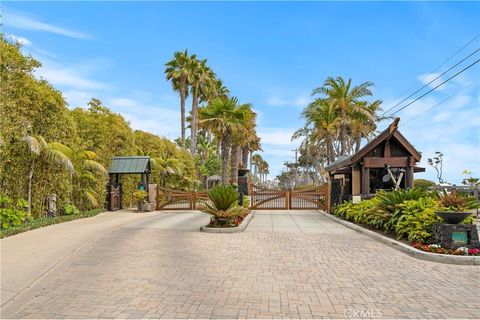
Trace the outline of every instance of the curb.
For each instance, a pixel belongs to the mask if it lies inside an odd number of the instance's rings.
[[[251,211],[245,218],[241,223],[240,225],[236,227],[224,228],[217,228],[205,227],[207,226],[200,227],[200,231],[202,232],[211,233],[234,233],[243,232],[247,227],[253,217],[253,211]]]
[[[428,261],[447,264],[464,265],[480,265],[480,256],[460,256],[439,254],[423,251],[412,247],[406,244],[375,232],[327,213],[320,211],[322,215],[332,220],[358,232],[362,233],[392,248],[407,254],[415,258]]]

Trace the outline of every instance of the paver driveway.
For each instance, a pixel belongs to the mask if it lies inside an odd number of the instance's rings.
[[[246,232],[234,234],[214,234],[197,232],[197,228],[209,219],[203,214],[186,212],[164,213],[125,225],[109,232],[67,260],[2,310],[2,317],[53,318],[254,318],[329,318],[361,317],[380,318],[480,318],[480,270],[478,266],[462,266],[441,264],[415,259],[325,218],[313,211],[258,211]]]

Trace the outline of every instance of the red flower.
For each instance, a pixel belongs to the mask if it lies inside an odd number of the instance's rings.
[[[472,248],[468,250],[468,255],[480,255],[480,248]]]

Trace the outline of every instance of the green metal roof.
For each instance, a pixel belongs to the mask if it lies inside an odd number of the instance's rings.
[[[133,156],[131,157],[113,157],[109,169],[109,174],[126,174],[130,173],[132,174],[139,173],[137,174],[145,173],[148,168],[149,170],[149,165],[150,157],[146,156]]]

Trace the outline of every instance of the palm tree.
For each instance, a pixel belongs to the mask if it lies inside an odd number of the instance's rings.
[[[241,159],[240,154],[244,146],[248,146],[249,139],[254,135],[256,135],[255,130],[255,126],[256,114],[254,113],[250,104],[244,104],[238,107],[239,111],[243,112],[243,125],[245,129],[232,135],[231,159],[230,168],[230,184],[238,184],[238,172],[239,164]]]
[[[181,145],[184,149],[185,145],[185,101],[188,94],[188,87],[192,81],[191,64],[191,59],[195,56],[190,57],[186,48],[184,51],[178,51],[174,53],[174,58],[165,64],[165,75],[167,80],[171,81],[173,90],[179,93],[180,97],[181,115]]]
[[[244,125],[245,117],[244,111],[238,107],[238,100],[234,98],[219,97],[214,99],[205,107],[199,109],[199,126],[214,133],[217,139],[220,143],[222,164],[222,184],[226,185],[228,181],[228,167],[232,135],[246,133],[246,129]]]
[[[27,194],[28,208],[28,212],[31,213],[32,205],[32,185],[35,166],[38,160],[43,160],[49,163],[54,163],[67,170],[72,174],[74,170],[72,162],[66,154],[70,149],[61,143],[55,142],[47,143],[42,136],[26,135],[24,139],[32,155],[29,166]]]
[[[205,101],[211,89],[212,84],[216,77],[214,73],[206,64],[207,60],[206,59],[198,61],[193,55],[191,58],[191,70],[192,76],[191,89],[192,101],[191,124],[191,144],[190,148],[193,155],[196,154],[197,143],[198,123],[198,109],[199,101]]]
[[[74,168],[73,183],[76,187],[76,202],[81,208],[90,207],[98,207],[102,199],[103,195],[96,192],[97,188],[96,184],[99,176],[106,178],[108,174],[107,170],[99,162],[99,157],[95,152],[86,150],[78,152],[75,152],[70,149],[65,149],[66,153],[74,164]]]
[[[370,89],[370,87],[374,84],[370,82],[365,82],[357,86],[352,87],[350,78],[347,82],[341,77],[333,78],[328,76],[322,87],[318,87],[314,89],[312,95],[318,94],[323,95],[325,99],[333,101],[339,113],[340,125],[340,155],[347,155],[347,148],[349,117],[354,113],[360,113],[366,116],[372,115],[362,107],[362,98],[373,95]]]

